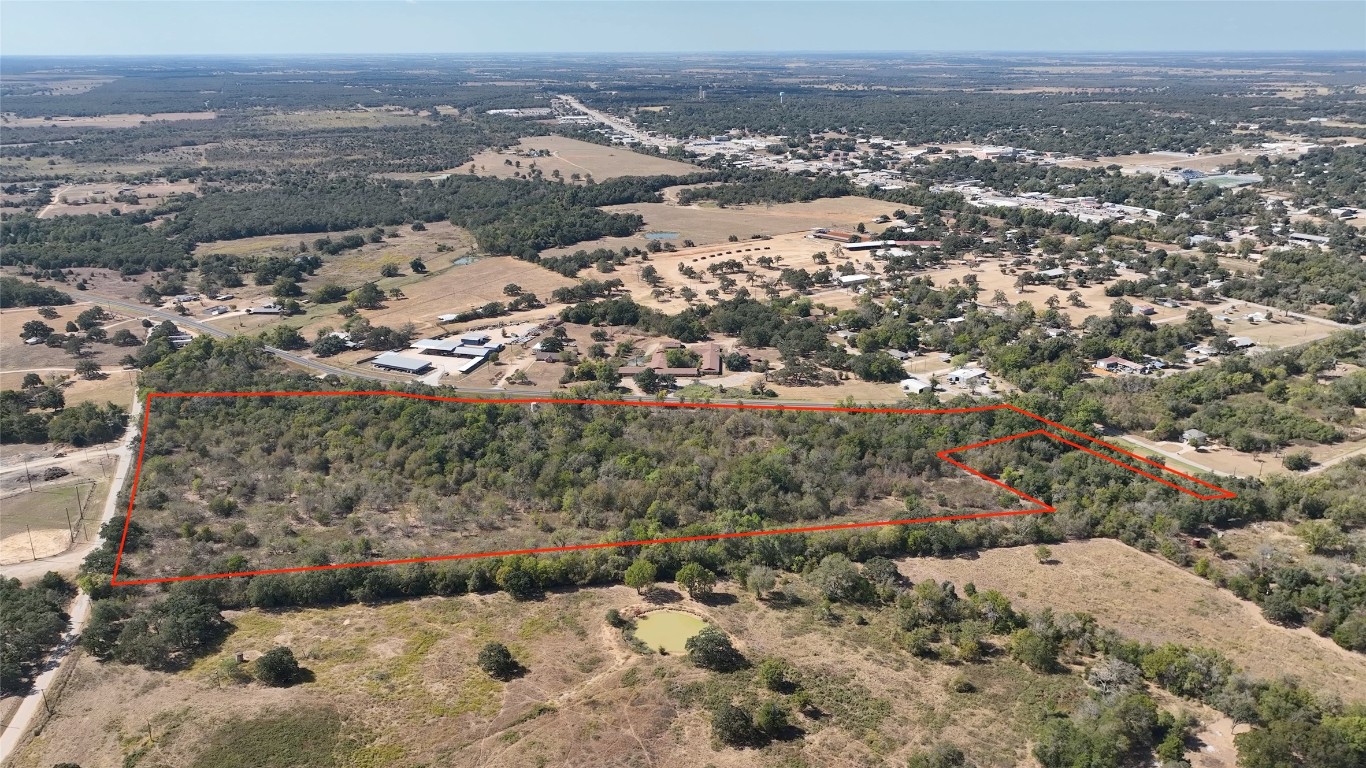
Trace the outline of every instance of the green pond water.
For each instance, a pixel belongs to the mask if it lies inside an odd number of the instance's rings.
[[[636,620],[635,636],[652,650],[656,650],[662,646],[669,654],[686,654],[685,642],[708,625],[705,621],[689,613],[670,610],[657,610],[645,614]]]

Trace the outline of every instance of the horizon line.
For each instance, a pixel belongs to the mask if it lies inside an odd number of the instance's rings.
[[[443,56],[632,56],[657,57],[684,55],[726,56],[731,55],[764,56],[799,55],[809,56],[834,55],[916,55],[920,54],[1003,55],[1212,55],[1220,54],[1275,55],[1305,54],[1318,55],[1333,54],[1361,56],[1366,66],[1366,49],[1127,49],[1123,50],[977,49],[872,50],[868,49],[827,50],[678,50],[629,51],[488,51],[476,52],[442,51],[405,52],[387,51],[351,52],[300,52],[128,53],[38,53],[0,54],[0,59],[41,58],[140,58],[296,57],[335,58],[381,56],[412,57]]]

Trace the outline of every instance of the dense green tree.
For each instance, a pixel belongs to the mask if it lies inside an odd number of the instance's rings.
[[[717,580],[715,574],[697,562],[689,562],[680,568],[676,575],[676,581],[681,586],[695,599],[709,595]]]
[[[506,680],[517,674],[521,667],[504,644],[494,642],[489,642],[482,647],[478,655],[478,665],[484,672],[497,679]]]
[[[734,647],[726,633],[713,625],[708,625],[684,643],[691,663],[703,668],[724,672],[734,671],[745,666],[746,662],[744,658]]]
[[[657,568],[654,563],[639,557],[626,570],[624,576],[625,583],[636,590],[639,595],[652,590],[657,577]]]

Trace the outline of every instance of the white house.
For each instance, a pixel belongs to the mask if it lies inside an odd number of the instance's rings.
[[[921,380],[917,378],[911,377],[901,381],[900,386],[903,392],[911,394],[918,394],[927,390],[931,389],[931,385],[927,382]]]

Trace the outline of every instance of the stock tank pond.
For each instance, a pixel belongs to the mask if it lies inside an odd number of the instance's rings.
[[[666,609],[662,609],[645,613],[636,619],[634,636],[652,650],[664,649],[669,655],[678,655],[686,653],[685,642],[707,626],[707,622],[691,613]]]

